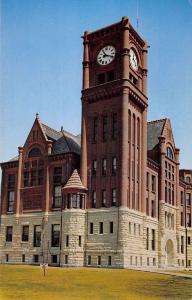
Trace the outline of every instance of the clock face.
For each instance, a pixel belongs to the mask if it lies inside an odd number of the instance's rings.
[[[115,57],[116,52],[115,48],[111,45],[108,45],[106,46],[100,50],[97,56],[97,60],[98,64],[103,65],[107,65],[113,61]]]
[[[137,56],[135,50],[134,51],[131,47],[130,52],[130,63],[132,68],[136,71],[138,70],[138,61]]]

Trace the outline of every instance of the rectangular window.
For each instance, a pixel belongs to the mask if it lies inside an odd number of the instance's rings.
[[[112,189],[112,206],[116,206],[117,202],[117,200],[116,189]]]
[[[8,191],[8,201],[7,212],[14,212],[14,206],[15,192],[13,191]]]
[[[24,173],[24,187],[28,187],[30,185],[29,182],[29,173],[30,172],[26,171]]]
[[[151,217],[154,218],[155,216],[155,202],[153,199],[151,202]]]
[[[156,190],[156,180],[155,176],[152,175],[152,192],[155,192]]]
[[[188,213],[186,215],[186,223],[187,227],[191,227],[191,215],[192,214]]]
[[[147,226],[146,231],[146,249],[149,250],[149,229]]]
[[[152,229],[152,241],[150,242],[152,242],[151,246],[152,250],[155,250],[155,231],[156,230]]]
[[[106,176],[107,164],[107,160],[106,159],[102,159],[102,176]]]
[[[57,255],[52,255],[51,258],[52,258],[52,262],[53,264],[57,264]]]
[[[148,191],[149,188],[149,173],[147,171],[146,178],[146,185]]]
[[[88,265],[91,265],[91,256],[89,254],[88,259]]]
[[[102,190],[102,196],[101,194],[102,198],[101,205],[102,207],[106,207],[106,190]]]
[[[103,142],[107,142],[108,133],[108,129],[107,131],[108,123],[107,125],[108,121],[108,120],[107,116],[103,116]]]
[[[7,226],[6,229],[6,242],[12,242],[13,227],[11,226]]]
[[[39,255],[34,255],[33,257],[34,263],[38,263],[39,261]]]
[[[165,201],[167,204],[168,196],[167,183],[167,181],[165,181],[166,186],[165,187]]]
[[[101,256],[98,256],[98,265],[101,265]]]
[[[99,222],[99,234],[103,234],[103,222]]]
[[[108,266],[111,266],[112,262],[111,256],[108,256]]]
[[[115,156],[113,157],[112,158],[112,167],[111,165],[112,169],[112,175],[116,175],[117,167],[117,160]]]
[[[98,119],[99,118],[95,117],[93,119],[93,143],[97,143],[97,127]]]
[[[25,254],[22,254],[22,261],[24,264],[25,260]]]
[[[149,217],[149,200],[150,199],[146,198],[146,213]]]
[[[41,226],[39,225],[35,225],[34,228],[34,247],[40,247],[41,245]]]
[[[101,84],[105,83],[105,73],[102,73],[98,74],[98,84]]]
[[[157,259],[153,258],[153,266],[157,265],[156,264],[156,260]]]
[[[82,238],[83,237],[79,236],[78,243],[79,247],[83,246],[82,245]]]
[[[70,246],[69,245],[69,235],[66,235],[66,247]]]
[[[53,173],[53,185],[56,186],[61,186],[62,184],[61,185],[62,181],[62,167],[55,167]]]
[[[38,185],[43,185],[44,181],[44,170],[40,169],[42,170],[38,170]]]
[[[59,247],[60,239],[60,225],[55,224],[53,225],[52,226],[52,237],[51,246],[54,247]]]
[[[33,160],[31,163],[32,168],[37,168],[37,160]]]
[[[97,170],[97,160],[93,160],[92,165],[92,176],[96,176]]]
[[[181,193],[181,205],[183,205],[183,204],[184,200],[183,202],[184,198],[184,194],[182,190]]]
[[[110,70],[112,71],[108,71],[107,74],[107,81],[109,82],[114,80],[115,78],[114,70]]]
[[[184,251],[184,236],[181,236],[181,252],[183,255]]]
[[[186,193],[186,205],[189,206],[191,205],[191,194],[190,193]]]
[[[31,170],[31,186],[33,186],[37,185],[37,174],[38,176],[37,170],[33,170],[32,172]]]
[[[150,264],[149,257],[147,257],[147,266],[151,265]]]
[[[9,262],[9,256],[10,255],[6,254],[6,262]]]
[[[62,199],[62,195],[61,186],[60,185],[58,186],[54,186],[53,202],[53,208],[60,208],[61,206]]]
[[[67,266],[68,262],[68,255],[65,255],[65,263]]]
[[[72,194],[72,208],[78,208],[78,203],[77,194]]]
[[[90,234],[93,234],[93,223],[90,223]]]
[[[181,212],[181,226],[184,226],[184,223],[183,212]]]
[[[26,241],[25,242],[29,240],[29,227],[30,226],[26,225],[22,227],[22,241]]]
[[[29,162],[25,162],[24,164],[24,168],[27,169],[30,167],[30,163]]]
[[[191,243],[191,239],[188,235],[187,240],[189,246]]]
[[[118,134],[117,129],[117,113],[113,113],[112,118],[112,139],[115,140],[117,139],[117,132]]]
[[[92,191],[92,208],[96,208],[96,191]]]
[[[14,189],[15,187],[15,174],[9,174],[8,177],[8,189]]]
[[[114,230],[113,226],[113,222],[108,223],[110,224],[110,228],[109,232],[112,233],[113,233],[113,228]]]

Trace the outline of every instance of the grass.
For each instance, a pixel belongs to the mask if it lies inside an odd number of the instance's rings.
[[[47,276],[43,277],[42,271],[39,267],[31,266],[0,265],[0,300],[77,300],[81,299],[86,300],[129,300],[136,299],[140,300],[147,299],[192,299],[192,280],[180,277],[137,271],[118,269],[119,270],[109,269],[79,268],[80,269],[48,268]]]

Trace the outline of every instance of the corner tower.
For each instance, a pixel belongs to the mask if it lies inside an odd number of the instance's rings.
[[[123,17],[120,22],[91,33],[85,32],[83,37],[84,45],[83,70],[82,105],[81,177],[83,184],[89,189],[88,196],[87,208],[95,208],[116,206],[121,207],[126,207],[143,212],[145,211],[146,170],[147,150],[147,57],[148,45],[138,34],[131,25],[127,17]]]

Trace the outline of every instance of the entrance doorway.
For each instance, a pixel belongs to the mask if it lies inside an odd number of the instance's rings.
[[[165,264],[169,267],[175,266],[174,265],[174,247],[173,243],[171,239],[169,239],[169,241],[168,239],[166,243],[165,250],[166,255]]]

